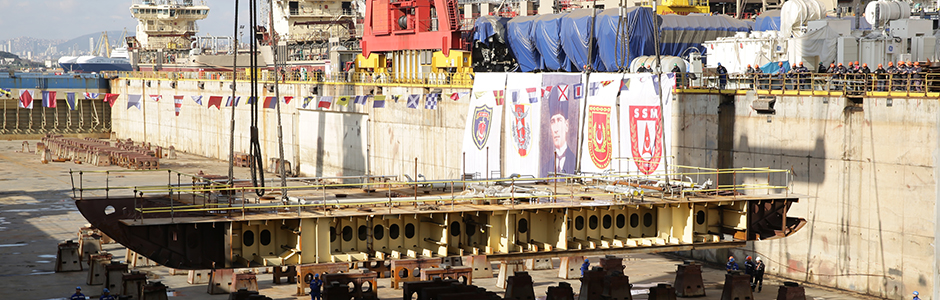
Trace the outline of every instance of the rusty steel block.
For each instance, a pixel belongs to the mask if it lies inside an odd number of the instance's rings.
[[[394,289],[399,289],[399,284],[404,282],[419,281],[421,269],[432,268],[440,268],[442,261],[439,257],[432,259],[420,259],[398,260],[393,260],[391,264],[392,274],[392,279],[391,284]]]
[[[81,253],[82,261],[86,262],[90,261],[90,255],[97,253],[102,250],[101,244],[100,237],[92,235],[82,236],[82,237],[79,241],[79,249]]]
[[[631,290],[632,286],[629,281],[629,277],[617,272],[618,273],[608,274],[604,276],[602,296],[604,300],[633,300]]]
[[[550,258],[544,258],[540,259],[525,259],[525,266],[527,270],[549,270],[553,268],[552,259]]]
[[[659,284],[656,286],[650,288],[649,300],[676,300],[677,298],[676,292],[675,288],[671,285],[667,284]]]
[[[142,300],[167,300],[167,287],[160,282],[153,282],[144,286],[142,294],[140,298]]]
[[[66,242],[58,244],[55,272],[83,271],[82,263],[82,260],[79,249],[80,245],[70,240]]]
[[[461,284],[472,285],[472,267],[446,267],[444,268],[429,268],[420,270],[420,280],[425,281],[432,280],[433,278],[452,279],[457,279]]]
[[[435,287],[429,287],[422,289],[418,297],[419,300],[451,300],[456,298],[477,297],[469,299],[481,299],[481,297],[485,297],[485,289],[482,289],[475,286],[470,286],[457,283],[453,283],[449,286]]]
[[[705,296],[705,290],[702,275],[701,265],[693,261],[685,261],[685,263],[677,265],[676,280],[675,278],[674,286],[676,289],[676,296],[681,297],[700,297]]]
[[[491,269],[491,263],[487,259],[485,255],[466,256],[463,261],[472,268],[472,278],[493,278],[493,273]]]
[[[421,291],[426,288],[437,287],[445,287],[449,286],[454,283],[458,283],[456,279],[444,280],[440,278],[436,278],[429,281],[421,281],[403,282],[403,300],[417,300],[421,299]]]
[[[806,300],[805,291],[804,287],[795,282],[784,282],[784,284],[778,288],[777,300]]]
[[[258,286],[256,274],[249,272],[244,273],[234,273],[232,280],[232,290],[239,291],[237,290],[245,289],[251,291],[258,291]]]
[[[229,300],[268,300],[273,299],[262,295],[261,295],[256,291],[251,291],[244,289],[240,289],[236,291],[229,294]]]
[[[604,270],[608,274],[616,274],[614,273],[624,274],[624,266],[622,262],[623,260],[622,258],[610,255],[608,255],[600,259],[600,265]]]
[[[157,266],[158,264],[147,258],[127,248],[125,258],[130,268],[146,267]]]
[[[511,261],[504,261],[500,262],[500,267],[497,279],[497,287],[505,289],[507,286],[506,284],[509,277],[517,273],[526,271],[524,261],[520,260],[515,260]]]
[[[584,300],[598,300],[602,299],[602,295],[604,292],[604,278],[606,274],[600,267],[594,267],[590,270],[586,271],[580,279],[581,285],[579,296],[579,299]]]
[[[209,282],[210,274],[208,270],[189,270],[187,276],[187,283],[192,284],[205,284]]]
[[[330,282],[323,285],[322,300],[352,300],[352,295],[351,295],[349,287],[338,282]]]
[[[128,265],[123,263],[113,262],[105,266],[106,273],[106,277],[105,284],[104,288],[109,288],[111,295],[124,295],[122,278],[124,274],[128,271]]]
[[[90,255],[88,276],[85,284],[92,285],[101,285],[105,283],[107,275],[106,271],[105,266],[111,264],[112,260],[112,255],[108,253],[104,252],[99,253]]]
[[[554,287],[550,286],[547,290],[545,300],[574,300],[574,296],[573,289],[569,283],[565,282],[559,282],[558,286]]]
[[[558,278],[567,279],[576,279],[580,278],[580,266],[583,262],[584,258],[583,256],[576,256],[572,257],[560,257],[560,265],[559,269]]]
[[[288,267],[280,266],[273,266],[273,284],[281,284],[281,278],[286,277],[286,283],[297,283],[297,271],[295,266],[286,266]]]
[[[378,300],[377,283],[377,273],[370,271],[360,273],[342,273],[321,275],[321,277],[324,282],[336,283],[337,282],[343,286],[350,286],[350,282],[352,284],[349,292],[349,296],[356,300]],[[328,299],[327,290],[323,293],[324,299]]]
[[[725,278],[725,282],[722,293],[721,300],[749,300],[753,299],[753,296],[750,285],[750,275],[744,274],[740,271],[734,271],[730,274],[726,274]]]
[[[391,278],[391,262],[384,260],[376,260],[378,261],[363,262],[364,267],[369,269],[371,271],[376,272],[379,278]]]
[[[147,282],[147,278],[146,274],[135,271],[130,272],[132,273],[122,274],[122,290],[124,291],[124,295],[132,296],[132,299],[140,299],[143,292],[144,287]]]
[[[217,294],[227,294],[233,291],[231,287],[233,281],[234,274],[234,270],[230,269],[217,269],[211,271],[209,279],[207,293],[212,295]]]
[[[296,282],[297,284],[297,292],[296,294],[300,296],[309,294],[307,292],[309,283],[313,278],[314,274],[321,274],[321,281],[324,274],[344,273],[349,272],[349,263],[326,263],[324,264],[310,264],[297,266],[297,270],[298,278]],[[325,285],[327,283],[324,279]]]
[[[528,272],[517,272],[512,276],[508,277],[506,287],[505,300],[528,300],[535,299],[534,290],[534,284],[532,279]]]

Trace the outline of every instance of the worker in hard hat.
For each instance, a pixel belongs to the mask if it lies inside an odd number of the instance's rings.
[[[761,292],[764,273],[765,271],[765,265],[762,261],[760,257],[756,257],[755,268],[752,285],[752,292],[755,284],[757,288],[757,292]]]
[[[729,274],[734,271],[736,271],[738,270],[738,266],[733,256],[729,256],[728,262],[726,264],[726,270],[728,274]]]
[[[911,77],[913,81],[912,85],[915,90],[921,92],[919,91],[924,91],[923,82],[922,80],[923,76],[921,73],[922,69],[920,66],[919,62],[913,62],[913,66],[911,66],[910,71]]]
[[[720,63],[717,63],[716,71],[718,75],[719,79],[719,83],[718,87],[720,91],[721,90],[724,89],[727,83],[727,77],[728,72],[726,68],[719,62]]]
[[[110,293],[109,289],[105,288],[104,288],[102,292],[102,294],[99,298],[99,300],[116,300],[116,298],[114,296],[110,295]]]
[[[320,278],[320,274],[316,273],[313,277],[309,283],[310,289],[311,300],[320,300],[321,298],[321,288],[323,284],[323,282]]]
[[[898,75],[900,71],[899,67],[894,66],[893,62],[889,60],[888,65],[886,69],[888,76],[891,87],[889,90],[899,90],[897,86],[901,83],[897,80]]]
[[[82,294],[82,288],[79,286],[78,285],[75,289],[75,293],[69,297],[69,300],[85,300],[86,298],[84,294]]]
[[[878,91],[885,91],[885,80],[887,77],[887,72],[883,66],[883,65],[879,63],[876,69],[873,73],[875,74],[875,78],[877,79],[877,83],[875,89]]]
[[[871,90],[871,83],[872,83],[870,75],[871,71],[868,66],[867,63],[863,63],[861,68],[859,68],[857,72],[859,77],[862,82],[864,88],[861,90]]]
[[[751,256],[746,256],[744,264],[745,266],[745,274],[749,276],[749,282],[753,282],[755,269],[756,269],[756,265]],[[753,291],[754,287],[753,283],[751,286]]]
[[[580,269],[581,271],[581,276],[583,277],[585,274],[590,268],[590,260],[587,258],[585,258],[583,264],[582,264]]]
[[[913,297],[912,300],[920,300],[919,296],[919,292],[918,291],[914,291],[913,293]]]

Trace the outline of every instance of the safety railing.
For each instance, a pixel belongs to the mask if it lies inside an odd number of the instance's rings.
[[[396,181],[394,176],[355,176],[347,178],[359,182],[339,183],[328,183],[329,179],[319,178],[308,178],[303,181],[292,180],[293,185],[257,187],[227,184],[228,179],[194,174],[188,174],[172,170],[136,170],[72,171],[73,197],[81,200],[87,192],[99,197],[141,198],[145,196],[164,195],[174,199],[169,206],[151,207],[138,206],[135,200],[135,210],[142,219],[148,214],[167,213],[173,214],[190,212],[219,213],[262,211],[273,209],[285,210],[296,209],[299,215],[303,209],[321,209],[368,205],[382,205],[435,203],[441,205],[473,202],[477,200],[502,202],[509,199],[509,205],[515,205],[516,200],[527,199],[531,202],[570,204],[578,200],[610,197],[616,201],[628,202],[659,197],[684,198],[691,196],[725,196],[734,199],[742,195],[757,195],[754,190],[767,190],[768,194],[782,191],[789,195],[790,171],[765,168],[744,168],[722,169],[681,166],[672,166],[677,172],[650,174],[607,173],[600,175],[575,175],[539,178],[514,176],[495,179],[459,180]],[[129,172],[154,176],[166,176],[166,184],[139,186],[111,185],[115,179],[127,180]],[[327,196],[327,189],[370,189],[372,198],[355,198],[333,199]],[[269,203],[261,203],[261,198],[253,196],[257,190],[279,191],[284,194],[303,195],[304,199],[295,198],[277,199]],[[463,193],[475,186],[491,187],[496,185],[511,189],[509,193],[490,195],[478,193]],[[419,190],[434,189],[444,191],[437,195],[419,196]],[[104,187],[85,187],[85,181],[101,182],[104,175]],[[729,183],[719,184],[721,176],[731,176]],[[763,178],[767,181],[745,180],[744,177]],[[403,196],[400,191],[414,191],[414,195]],[[219,195],[225,195],[225,201],[219,201]],[[585,188],[571,188],[576,183]],[[550,185],[536,185],[541,181]],[[306,184],[312,180],[319,184]]]
[[[283,83],[338,84],[355,84],[372,85],[376,84],[391,85],[410,85],[452,87],[470,88],[473,84],[473,73],[443,72],[397,73],[357,72],[341,72],[325,73],[316,71],[302,72],[285,72],[277,76],[272,72],[264,70],[257,75],[260,82],[269,83],[279,80]],[[135,72],[108,72],[104,74],[109,77],[132,80],[137,79],[170,80],[232,81],[232,72],[159,72],[137,71]],[[235,74],[237,81],[249,81],[250,72],[240,71]]]
[[[676,73],[677,83],[677,89],[690,89],[703,88],[727,90],[755,90],[760,94],[789,95],[826,95],[839,96],[843,95],[929,97],[940,96],[940,73],[879,74],[869,73],[851,73],[843,74],[821,73],[752,74],[730,74],[723,77],[712,74],[704,75],[693,73]]]

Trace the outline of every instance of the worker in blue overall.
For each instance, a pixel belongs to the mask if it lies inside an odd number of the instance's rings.
[[[586,257],[581,267],[581,276],[583,277],[590,267],[590,261]]]
[[[919,296],[919,292],[915,291],[913,292],[913,296],[912,300],[920,300]]]
[[[75,293],[68,298],[70,300],[84,300],[86,299],[85,295],[82,294],[81,291],[82,290],[80,286],[79,286],[75,288]]]
[[[716,71],[718,75],[719,79],[719,90],[724,89],[727,83],[727,78],[728,78],[727,74],[728,72],[726,68],[719,63],[717,65]]]
[[[320,278],[320,274],[314,274],[313,278],[309,283],[311,291],[310,290],[311,300],[320,300],[321,298],[321,288],[323,284],[323,282]]]
[[[736,271],[739,269],[737,264],[733,256],[730,256],[726,265],[726,270],[728,274],[731,274],[732,271]]]
[[[100,297],[99,300],[116,300],[116,298],[114,296],[110,295],[110,293],[109,289],[105,288],[103,289],[103,293]]]

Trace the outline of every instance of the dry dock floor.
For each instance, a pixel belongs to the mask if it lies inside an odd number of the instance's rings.
[[[68,170],[121,170],[120,166],[99,167],[69,162],[52,162],[42,165],[38,154],[21,152],[23,140],[0,140],[0,287],[1,299],[64,299],[73,293],[75,286],[83,286],[85,296],[97,299],[102,287],[85,285],[87,272],[54,273],[54,266],[57,243],[77,238],[78,229],[87,223],[71,201],[71,180]],[[663,254],[638,254],[624,257],[625,272],[634,286],[634,299],[647,299],[648,288],[659,283],[673,283],[676,265],[682,262],[681,258]],[[185,275],[170,276],[167,267],[145,267],[137,270],[148,273],[149,281],[160,281],[169,287],[169,299],[228,299],[229,295],[208,295],[205,284],[189,285]],[[208,174],[227,174],[227,162],[188,154],[179,154],[178,160],[161,159],[161,167],[192,174],[201,170]],[[258,274],[259,293],[274,299],[309,299],[309,296],[295,296],[296,284],[273,285],[271,274]],[[707,296],[699,299],[720,299],[725,272],[720,265],[706,265],[703,272]],[[806,286],[807,299],[877,299],[847,292],[813,286]],[[540,299],[544,298],[547,287],[557,285],[557,270],[529,271],[535,282],[535,293]],[[111,178],[113,184],[132,185],[166,181],[166,173]],[[776,291],[782,280],[767,275],[763,292],[754,294],[755,300],[776,299]],[[390,279],[379,279],[379,299],[402,299],[401,291],[390,289]],[[496,287],[495,273],[493,278],[473,280],[473,284],[501,294],[503,290]],[[125,249],[117,243],[103,246],[118,260],[124,260]],[[85,179],[86,184],[104,186],[103,177]],[[235,168],[237,177],[248,178],[248,168]],[[581,285],[578,280],[567,280],[577,292]],[[30,148],[35,151],[36,140],[29,140]],[[592,256],[595,266],[600,259]]]

